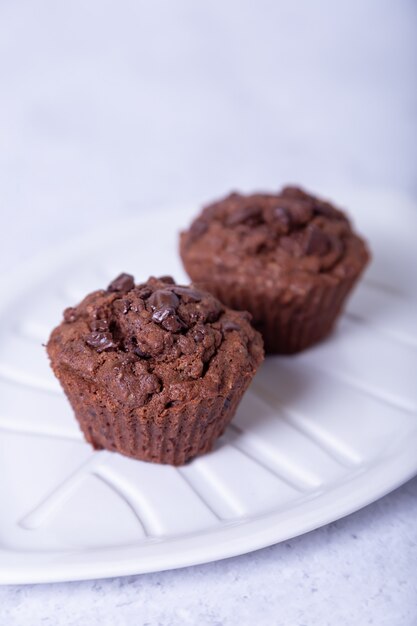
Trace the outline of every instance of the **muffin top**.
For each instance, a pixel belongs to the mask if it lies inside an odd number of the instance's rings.
[[[330,204],[296,187],[285,187],[280,193],[243,195],[234,193],[204,208],[200,216],[195,219],[189,230],[181,234],[181,254],[186,266],[192,266],[193,281],[204,281],[211,271],[224,281],[231,277],[238,281],[246,281],[249,276],[254,288],[290,283],[292,289],[297,289],[316,276],[327,281],[356,275],[368,259],[368,252],[362,239],[353,232],[350,222],[344,213]]]
[[[232,311],[226,308],[213,296],[196,288],[176,285],[172,277],[150,278],[147,282],[135,285],[132,275],[122,273],[106,289],[91,293],[78,306],[64,310],[64,320],[51,334],[47,347],[53,368],[58,377],[65,376],[66,372],[77,375],[98,385],[104,385],[114,401],[132,409],[158,402],[162,408],[199,398],[203,395],[226,395],[240,376],[252,376],[263,357],[262,339],[249,322],[249,314]]]

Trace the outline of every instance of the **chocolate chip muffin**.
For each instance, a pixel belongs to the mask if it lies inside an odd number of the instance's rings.
[[[215,295],[229,307],[251,312],[255,326],[263,335],[266,351],[270,353],[293,353],[307,348],[327,335],[332,328],[350,291],[369,261],[369,252],[363,239],[354,232],[346,215],[329,203],[295,187],[285,187],[280,193],[244,195],[233,193],[224,199],[207,206],[186,231],[181,233],[180,250],[184,265],[192,280]]]
[[[133,277],[123,273],[106,289],[89,294],[77,307],[64,310],[64,320],[51,334],[47,347],[51,365],[71,404],[85,436],[95,449],[105,448],[142,460],[180,465],[194,457],[208,451],[234,415],[237,406],[263,358],[262,337],[251,327],[248,314],[232,311],[223,306],[215,297],[193,287],[177,286],[171,277],[154,278],[135,286]]]

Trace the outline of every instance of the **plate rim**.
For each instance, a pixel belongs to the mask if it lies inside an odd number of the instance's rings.
[[[417,426],[407,435],[404,448],[397,444],[398,451],[388,459],[358,473],[353,477],[312,497],[282,511],[276,511],[232,525],[233,523],[183,537],[179,536],[168,539],[160,537],[157,542],[147,542],[139,545],[86,550],[37,552],[11,550],[0,548],[0,584],[33,584],[95,579],[155,572],[202,564],[241,555],[288,540],[316,529],[358,511],[399,487],[417,474],[417,458],[415,454],[417,442]],[[322,499],[327,500],[329,493],[333,496],[331,501],[319,506]],[[207,540],[199,547],[195,545],[202,537]],[[215,544],[209,541],[213,536],[218,540]],[[161,548],[155,558],[155,547]],[[364,474],[369,479],[363,484]],[[86,564],[85,554],[91,559]],[[308,514],[308,523],[303,519]],[[289,515],[290,523],[284,519]],[[386,479],[388,469],[390,480]],[[16,564],[16,554],[20,556]],[[39,554],[43,562],[39,563]],[[337,510],[334,503],[339,503]]]

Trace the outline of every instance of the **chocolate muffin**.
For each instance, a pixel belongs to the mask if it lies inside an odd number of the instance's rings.
[[[180,250],[184,265],[192,280],[215,295],[227,306],[251,312],[255,326],[263,335],[266,351],[270,353],[294,353],[307,348],[327,335],[332,328],[350,291],[369,261],[369,252],[363,239],[354,232],[346,215],[329,203],[295,187],[285,187],[280,193],[244,195],[235,193],[206,207],[186,232],[181,233]]]
[[[177,286],[171,277],[154,278],[135,286],[133,277],[123,273],[106,289],[89,294],[77,307],[64,310],[64,320],[52,333],[46,347],[51,365],[67,396],[88,442],[96,449],[106,448],[142,460],[180,465],[194,457],[210,450],[214,442],[223,432],[263,358],[262,337],[249,323],[249,315],[227,309],[213,296],[193,287]]]

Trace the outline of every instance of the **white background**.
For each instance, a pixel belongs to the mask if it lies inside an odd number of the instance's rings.
[[[119,2],[4,2],[0,2],[0,212],[2,219],[0,272],[28,260],[43,248],[116,219],[172,203],[205,202],[232,189],[279,188],[284,182],[300,182],[315,191],[342,199],[344,190],[399,193],[417,202],[415,166],[417,159],[417,6],[410,0],[370,0],[298,2],[256,0]],[[347,519],[281,545],[223,562],[171,572],[105,581],[0,589],[0,624],[123,624],[227,626],[237,624],[323,626],[327,624],[411,626],[417,625],[417,479],[384,499]]]

